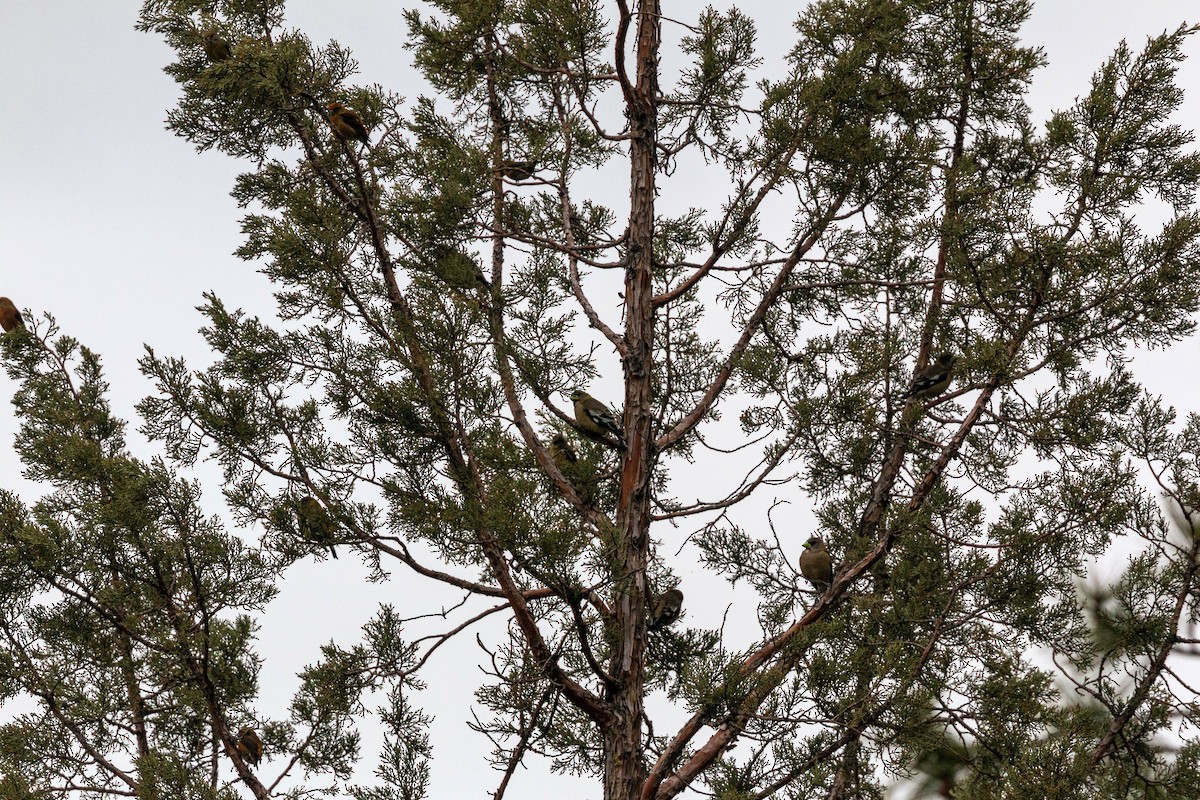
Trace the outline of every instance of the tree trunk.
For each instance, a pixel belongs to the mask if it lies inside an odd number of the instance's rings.
[[[621,556],[617,575],[629,577],[617,582],[614,603],[622,636],[614,649],[611,673],[617,679],[613,699],[617,720],[605,733],[605,800],[635,800],[647,776],[642,731],[644,700],[647,586],[646,571],[649,556],[650,481],[653,466],[652,393],[654,326],[652,267],[655,206],[657,111],[657,72],[660,37],[658,0],[644,0],[637,12],[636,84],[631,86],[622,72],[630,128],[631,202],[625,281],[627,354],[624,361],[626,449],[621,477],[621,490],[617,521],[621,537]],[[624,48],[624,37],[618,36],[618,48]]]

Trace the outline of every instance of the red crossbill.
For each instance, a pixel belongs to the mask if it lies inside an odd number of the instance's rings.
[[[16,328],[24,328],[25,326],[23,318],[19,310],[9,298],[5,297],[0,297],[0,325],[5,333]]]
[[[369,144],[369,134],[356,111],[341,103],[334,101],[328,104],[327,120],[335,136],[339,139],[345,141],[359,141],[365,144]]]

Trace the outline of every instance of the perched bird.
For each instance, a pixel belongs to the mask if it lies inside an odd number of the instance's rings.
[[[830,587],[832,583],[833,575],[832,561],[821,539],[816,536],[811,536],[803,545],[804,551],[800,557],[799,562],[801,573],[813,586],[822,591]]]
[[[537,162],[532,160],[526,161],[505,160],[501,164],[499,171],[502,176],[511,181],[521,181],[528,180],[536,174],[537,170]]]
[[[432,273],[452,288],[468,290],[480,287],[491,290],[491,283],[483,274],[479,265],[473,257],[460,249],[448,247],[438,247],[428,257]]]
[[[237,750],[242,759],[252,766],[257,766],[261,760],[263,753],[263,744],[260,738],[253,728],[246,726],[239,730],[236,743]]]
[[[569,470],[571,466],[578,463],[578,456],[566,438],[562,433],[557,433],[550,441],[549,450],[552,461],[559,470],[565,472]]]
[[[936,357],[933,363],[918,371],[914,377],[912,385],[901,399],[906,399],[914,396],[920,399],[930,399],[939,395],[945,391],[951,382],[953,370],[956,360],[956,356],[950,353],[942,353]]]
[[[343,141],[359,141],[365,144],[369,144],[369,133],[355,110],[339,102],[333,101],[327,105],[328,110],[327,119],[335,137]]]
[[[602,437],[612,433],[624,447],[624,437],[618,420],[611,409],[581,389],[574,389],[569,396],[573,402],[575,419],[580,428],[586,432]]]
[[[656,630],[672,624],[679,616],[682,610],[683,594],[678,588],[672,588],[654,597],[650,615],[649,629]]]
[[[551,439],[548,450],[552,461],[576,491],[581,501],[588,506],[593,505],[596,491],[595,475],[589,466],[580,463],[578,455],[566,437],[560,431]]]
[[[321,544],[327,545],[333,558],[338,558],[333,542],[336,527],[336,523],[318,500],[311,496],[304,496],[297,505],[297,517],[299,530],[303,538]]]
[[[215,63],[227,60],[232,57],[232,48],[230,42],[221,35],[215,27],[210,27],[200,33],[200,42],[203,50],[209,61]]]
[[[24,320],[20,312],[12,301],[7,297],[0,297],[0,327],[2,327],[4,332],[8,332],[16,328],[25,328]]]

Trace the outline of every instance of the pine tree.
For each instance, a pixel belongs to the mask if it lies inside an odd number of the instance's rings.
[[[1182,99],[1173,78],[1191,27],[1116,49],[1073,105],[1040,124],[1022,99],[1044,58],[1017,37],[1031,4],[1017,0],[819,0],[804,8],[787,62],[762,71],[752,20],[737,8],[680,21],[656,0],[607,7],[589,0],[434,0],[428,13],[406,11],[407,43],[430,92],[409,102],[378,86],[356,86],[351,52],[287,28],[282,1],[147,0],[139,25],[170,43],[182,96],[168,121],[175,134],[246,162],[233,194],[247,210],[240,253],[276,285],[275,317],[257,318],[209,294],[203,310],[215,363],[201,370],[150,350],[141,365],[157,388],[138,410],[166,459],[135,459],[107,407],[98,358],[40,322],[2,342],[23,423],[17,444],[31,476],[54,490],[32,505],[3,494],[0,690],[34,698],[39,711],[0,728],[0,770],[60,796],[66,783],[149,795],[233,796],[231,780],[262,798],[335,786],[361,799],[425,797],[435,747],[416,699],[441,643],[500,613],[508,633],[484,661],[474,728],[493,741],[499,800],[522,765],[588,776],[606,800],[667,800],[690,790],[721,798],[880,797],[888,784],[959,798],[1196,796],[1200,789],[1193,692],[1177,667],[1191,653],[1200,581],[1200,417],[1182,426],[1124,370],[1131,348],[1164,346],[1191,334],[1200,297],[1200,160],[1172,116]],[[490,607],[457,612],[437,639],[406,641],[405,620],[421,607],[382,608],[357,646],[328,645],[304,676],[287,722],[257,718],[253,620],[288,567],[334,543],[368,563],[379,581],[451,585]],[[678,584],[689,555],[756,607],[760,631],[733,630],[687,606],[675,624],[648,630],[654,598]],[[369,691],[383,692],[386,738],[375,786],[348,786]],[[221,465],[223,497],[248,545],[200,511],[198,486],[181,477],[204,457]],[[568,397],[583,388],[613,409],[624,442],[579,426]],[[797,567],[802,544],[815,534],[834,558],[833,585],[814,590]],[[1098,556],[1123,548],[1137,551],[1116,583],[1082,589]],[[296,516],[305,497],[324,507],[337,533],[304,536]],[[237,756],[240,726],[259,730],[271,779]],[[1172,212],[1149,233],[1135,219],[1148,198]],[[697,173],[721,200],[679,203]],[[565,431],[578,457],[566,472],[549,443]],[[658,692],[686,722],[669,728],[648,698]],[[952,363],[950,380],[914,387],[914,374]],[[351,109],[367,136],[339,129],[335,103]],[[812,525],[781,520],[800,505],[815,507]],[[229,47],[215,60],[204,44],[216,35]],[[272,790],[283,764],[304,767]]]

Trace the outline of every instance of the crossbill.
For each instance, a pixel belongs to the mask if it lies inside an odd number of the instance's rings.
[[[7,297],[0,297],[0,326],[6,333],[16,328],[25,328],[24,320],[19,310],[11,300]]]
[[[328,546],[332,557],[338,558],[333,542],[335,538],[336,528],[336,523],[322,504],[312,496],[304,496],[297,505],[297,516],[298,526],[301,536],[307,540]]]
[[[257,767],[261,760],[263,753],[263,744],[260,738],[253,728],[246,726],[239,730],[236,743],[237,750],[242,759],[252,766]]]
[[[369,133],[356,111],[340,102],[332,101],[327,106],[327,120],[335,137],[343,141],[358,141],[369,145]]]
[[[200,33],[200,45],[209,61],[215,63],[227,60],[232,57],[232,48],[230,42],[225,38],[214,28],[209,28]]]

